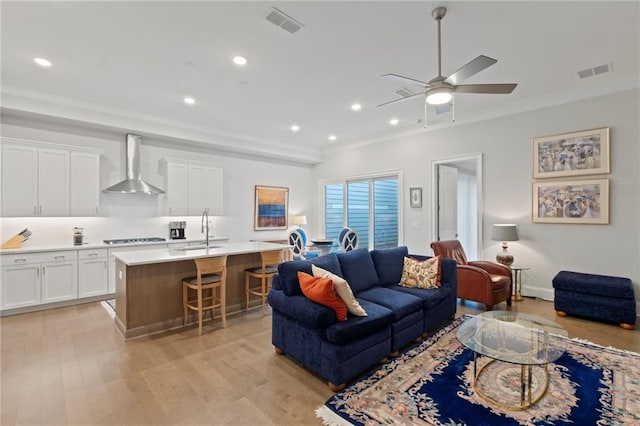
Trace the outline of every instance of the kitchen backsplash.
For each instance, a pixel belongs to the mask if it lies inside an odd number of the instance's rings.
[[[24,229],[28,227],[33,234],[24,246],[60,244],[72,244],[73,227],[79,227],[84,228],[84,242],[92,244],[100,243],[105,239],[144,237],[161,237],[169,239],[169,222],[175,220],[183,220],[187,222],[186,237],[190,239],[197,239],[205,236],[201,233],[201,217],[137,217],[132,217],[2,217],[0,230],[2,242]],[[228,233],[222,232],[225,217],[211,217],[210,235],[217,236],[229,236]]]

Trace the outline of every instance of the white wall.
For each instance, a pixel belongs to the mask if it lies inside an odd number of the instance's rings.
[[[531,267],[523,276],[523,294],[552,300],[553,296],[551,280],[558,271],[567,270],[630,277],[634,283],[636,299],[640,300],[640,156],[640,91],[636,89],[610,95],[481,122],[434,130],[368,146],[334,151],[326,155],[324,160],[314,171],[314,179],[324,179],[398,168],[403,170],[403,206],[404,242],[413,253],[430,254],[431,230],[431,184],[430,161],[482,152],[484,156],[483,197],[483,259],[493,259],[501,244],[490,240],[492,223],[518,223],[521,241],[508,244],[517,264]],[[534,224],[531,219],[532,164],[531,137],[609,126],[611,130],[611,173],[607,176],[610,180],[610,225]],[[408,209],[408,190],[416,186],[423,187],[423,208]],[[408,230],[409,224],[419,220],[420,228]]]
[[[313,222],[311,179],[312,171],[310,166],[300,166],[289,163],[218,154],[213,150],[200,147],[171,146],[171,142],[144,137],[141,150],[143,178],[151,184],[164,189],[166,185],[161,160],[165,158],[176,158],[209,163],[224,170],[224,216],[213,218],[212,228],[216,235],[229,237],[231,241],[246,241],[252,239],[286,239],[287,231],[253,231],[254,185],[263,185],[289,187],[290,211],[292,215],[304,213]],[[71,241],[72,226],[85,227],[86,240],[93,242],[113,238],[158,236],[168,238],[168,221],[173,220],[187,220],[187,238],[200,238],[200,217],[166,217],[162,208],[164,195],[154,196],[131,194],[102,194],[101,196],[101,217],[85,218],[2,218],[0,230],[3,241],[28,226],[32,231],[31,244],[67,243]],[[3,137],[101,149],[101,189],[121,181],[125,175],[125,132],[107,131],[19,117],[4,117],[1,129]]]

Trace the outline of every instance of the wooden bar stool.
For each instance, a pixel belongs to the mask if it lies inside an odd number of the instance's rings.
[[[226,268],[227,256],[218,256],[216,257],[198,258],[193,260],[196,265],[197,273],[196,277],[187,278],[182,281],[183,287],[183,297],[184,325],[187,326],[188,314],[189,310],[195,310],[198,314],[199,336],[202,332],[203,312],[210,309],[212,321],[213,320],[215,307],[220,309],[223,328],[227,328],[226,317]],[[189,299],[189,290],[195,290],[195,299]],[[204,296],[205,290],[208,290],[209,295]]]
[[[271,284],[271,279],[277,272],[277,268],[279,264],[287,260],[289,249],[282,249],[284,250],[266,251],[261,252],[262,266],[251,268],[245,270],[245,290],[246,300],[245,311],[249,306],[249,301],[250,295],[261,296],[261,304],[262,312],[263,316],[266,303],[267,294]],[[251,278],[260,278],[260,285],[250,286],[250,282]]]

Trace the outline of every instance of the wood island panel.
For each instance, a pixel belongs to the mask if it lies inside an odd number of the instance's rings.
[[[127,265],[116,258],[116,325],[126,339],[175,328],[182,327],[183,321],[182,294],[182,279],[197,275],[193,259],[168,262],[137,265]],[[227,255],[226,305],[228,315],[244,309],[245,302],[244,283],[244,269],[262,265],[259,252],[241,254]],[[252,298],[250,306],[259,306],[260,298]],[[195,320],[195,314],[191,314],[189,322]],[[218,309],[215,315],[220,315]]]

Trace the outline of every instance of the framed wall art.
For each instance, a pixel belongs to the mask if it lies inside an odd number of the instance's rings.
[[[415,208],[423,207],[422,206],[422,188],[420,187],[412,187],[414,188],[410,188],[410,207]]]
[[[533,178],[546,178],[610,173],[609,140],[609,127],[532,138]]]
[[[288,229],[288,188],[280,187],[261,186],[255,185],[255,202],[254,225],[254,230],[265,230]]]
[[[554,181],[533,182],[532,214],[533,222],[544,223],[605,224],[609,224],[609,179],[598,179],[596,180]]]

